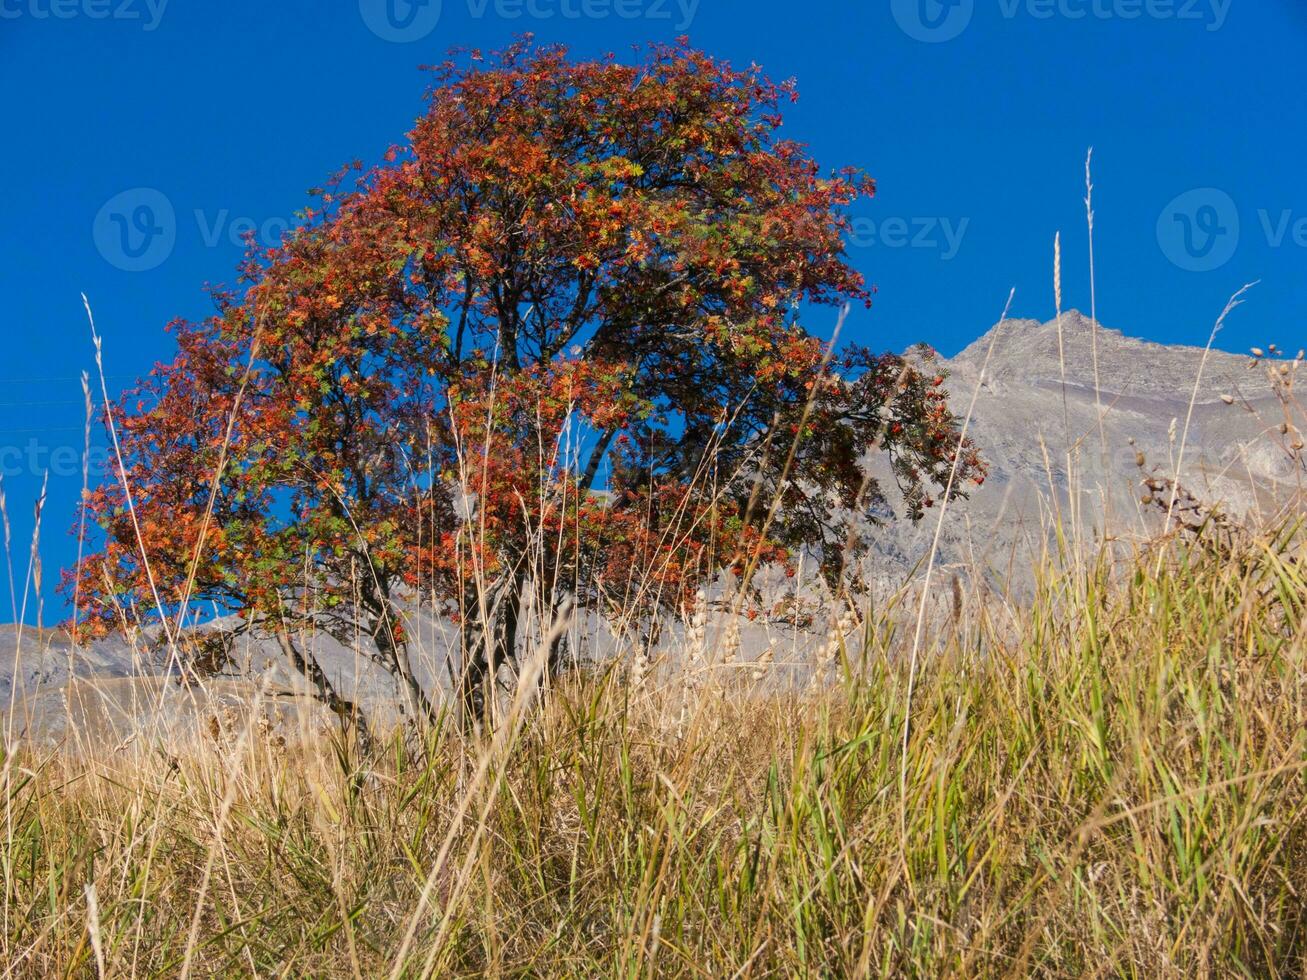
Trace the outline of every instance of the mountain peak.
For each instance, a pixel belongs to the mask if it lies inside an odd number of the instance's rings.
[[[1029,319],[1007,319],[994,326],[947,363],[962,373],[978,370],[989,356],[988,377],[1001,381],[1066,383],[1089,386],[1098,381],[1103,391],[1140,394],[1170,390],[1180,379],[1193,379],[1203,363],[1204,378],[1208,383],[1253,390],[1265,389],[1266,381],[1259,375],[1245,370],[1247,358],[1213,350],[1204,360],[1202,348],[1158,343],[1126,335],[1120,330],[1104,326],[1074,308],[1045,322]]]
[[[1043,323],[1036,319],[1010,318],[996,324],[969,345],[954,358],[955,362],[980,364],[984,359],[993,341],[995,358],[1017,353],[1024,357],[1064,356],[1068,358],[1084,349],[1091,352],[1093,344],[1108,338],[1112,346],[1131,345],[1148,345],[1146,341],[1128,338],[1119,330],[1106,327],[1076,309],[1072,309]],[[1059,353],[1059,334],[1062,342]]]

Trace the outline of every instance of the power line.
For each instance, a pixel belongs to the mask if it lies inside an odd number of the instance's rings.
[[[64,427],[31,428],[19,429],[0,429],[0,435],[31,434],[35,433],[37,434],[74,431],[79,432],[84,431],[84,426],[68,426]]]
[[[6,378],[0,379],[0,384],[51,384],[69,382],[80,382],[81,376],[66,376],[64,377],[28,378]],[[142,376],[137,374],[112,374],[105,376],[107,380],[135,379]]]
[[[80,406],[85,406],[82,400],[65,400],[49,401],[45,400],[41,401],[24,401],[0,402],[0,408],[19,407],[42,407],[65,406],[75,405]]]

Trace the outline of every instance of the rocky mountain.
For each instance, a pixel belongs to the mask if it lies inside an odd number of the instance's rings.
[[[1300,440],[1307,421],[1291,387],[1305,364],[1267,350],[1264,357],[1157,344],[1127,336],[1073,311],[1047,323],[1012,318],[997,325],[944,364],[954,411],[964,416],[975,398],[969,433],[990,465],[989,478],[964,501],[951,504],[942,524],[939,562],[982,574],[993,583],[1028,583],[1031,564],[1051,542],[1050,524],[1057,519],[1091,548],[1108,536],[1119,539],[1153,531],[1162,509],[1145,501],[1144,476],[1179,477],[1179,484],[1201,502],[1234,516],[1267,517],[1297,500],[1307,474]],[[939,519],[931,513],[918,525],[893,524],[885,527],[872,564],[879,579],[888,584],[902,581],[902,571],[927,554]]]

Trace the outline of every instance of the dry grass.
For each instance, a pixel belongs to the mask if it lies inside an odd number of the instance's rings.
[[[1307,964],[1307,655],[1302,528],[1293,526],[1230,546],[1173,537],[1114,576],[1104,563],[1083,573],[1045,574],[1035,603],[1014,620],[970,614],[927,643],[917,673],[904,756],[907,665],[892,611],[867,623],[863,643],[841,648],[842,681],[828,689],[779,692],[733,682],[628,684],[620,671],[569,679],[544,706],[519,705],[490,737],[477,740],[450,723],[416,749],[399,739],[365,766],[345,746],[281,747],[252,731],[181,756],[144,746],[72,760],[21,751],[4,759],[4,918],[0,957],[9,974],[372,976],[398,975],[697,976],[1303,976]]]

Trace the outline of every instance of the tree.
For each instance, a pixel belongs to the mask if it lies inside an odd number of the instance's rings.
[[[345,173],[278,248],[249,251],[238,290],[215,292],[216,313],[202,324],[176,323],[180,352],[117,406],[125,476],[114,472],[86,503],[104,535],[79,590],[90,627],[104,630],[157,603],[179,621],[195,602],[215,603],[276,637],[328,705],[355,713],[296,642],[297,631],[312,623],[347,632],[362,626],[418,718],[436,711],[409,664],[401,600],[423,596],[462,624],[461,691],[468,716],[483,715],[487,680],[518,655],[524,613],[531,612],[539,632],[570,603],[596,609],[612,602],[649,619],[684,610],[704,583],[726,570],[738,571],[742,598],[758,564],[812,555],[833,587],[844,581],[886,501],[864,466],[869,453],[888,453],[912,517],[919,517],[956,465],[955,492],[984,473],[974,448],[962,442],[931,360],[833,348],[800,326],[802,310],[871,302],[868,288],[843,255],[848,205],[875,192],[872,180],[851,169],[825,176],[800,145],[780,138],[780,107],[795,91],[678,44],[652,47],[639,64],[570,61],[564,48],[535,46],[529,38],[490,58],[471,51],[436,68],[426,111],[404,143],[343,191]]]

